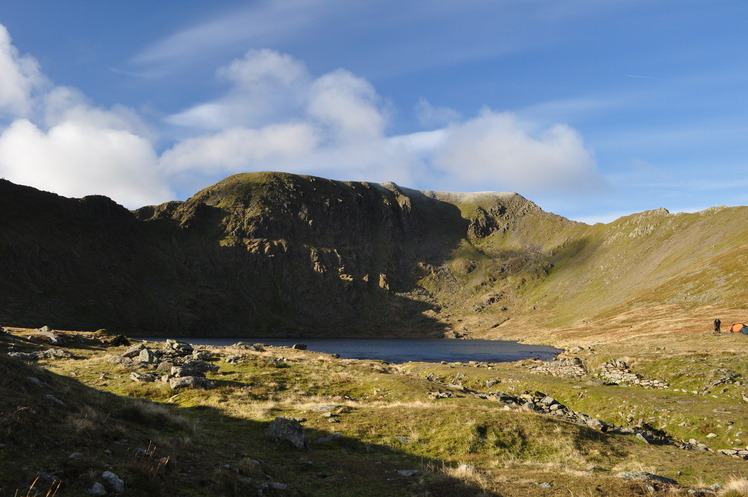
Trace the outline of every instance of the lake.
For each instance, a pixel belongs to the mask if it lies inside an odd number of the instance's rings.
[[[381,360],[393,363],[416,362],[467,362],[471,361],[484,362],[507,362],[533,358],[545,360],[553,359],[561,350],[546,346],[524,344],[508,341],[480,340],[414,339],[280,339],[245,338],[212,339],[208,338],[184,338],[179,340],[195,345],[228,346],[240,341],[251,343],[261,343],[273,346],[291,346],[296,343],[306,344],[309,350],[339,355],[343,358],[354,359],[370,359]],[[161,338],[148,340],[165,340]]]

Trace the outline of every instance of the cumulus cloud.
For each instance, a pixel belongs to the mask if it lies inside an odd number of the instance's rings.
[[[156,156],[149,142],[145,139],[129,132],[77,122],[67,121],[54,126],[46,132],[27,120],[19,119],[0,134],[0,174],[10,181],[52,191],[63,195],[78,197],[94,194],[103,194],[132,207],[169,199],[171,193],[155,172]]]
[[[523,192],[562,190],[583,190],[603,185],[604,181],[598,170],[592,153],[586,148],[580,135],[568,125],[557,124],[533,134],[512,113],[496,113],[486,109],[474,119],[447,127],[444,141],[435,149],[432,163],[435,168],[447,176],[453,178],[457,184],[472,188],[482,185],[500,185],[505,189]]]
[[[0,116],[7,115],[14,117],[20,117],[27,116],[32,111],[32,93],[35,87],[43,83],[43,78],[40,73],[37,61],[29,56],[21,56],[13,45],[10,35],[4,26],[0,24]]]
[[[218,77],[230,82],[232,86],[226,95],[216,100],[194,106],[168,118],[167,121],[176,125],[214,131],[237,126],[261,126],[297,115],[304,102],[309,82],[309,75],[303,63],[288,55],[269,50],[249,50],[242,58],[235,60],[228,65],[218,69],[217,73]]]
[[[154,147],[157,136],[135,111],[119,105],[105,110],[92,104],[76,89],[52,85],[46,81],[33,57],[19,55],[6,31],[0,27],[0,114],[11,118],[4,127],[0,123],[0,177],[70,196],[104,194],[131,208],[172,199],[175,185],[187,186],[190,193],[231,173],[258,170],[280,170],[354,180],[391,181],[423,189],[479,190],[514,190],[523,193],[591,188],[604,183],[592,155],[575,129],[559,123],[539,130],[522,123],[512,114],[484,110],[477,117],[466,119],[450,108],[434,106],[422,99],[416,106],[417,116],[428,130],[395,136],[387,135],[391,106],[368,81],[342,68],[314,77],[300,60],[272,50],[253,50],[217,70],[216,76],[230,85],[223,96],[185,109],[166,120],[182,127],[185,137],[159,154]]]
[[[52,191],[64,195],[77,197],[95,194],[104,194],[129,207],[168,200],[173,196],[164,178],[157,170],[157,155],[151,143],[148,128],[133,111],[121,106],[106,110],[91,106],[80,92],[71,88],[52,86],[43,76],[35,59],[29,56],[21,56],[12,44],[6,29],[0,24],[0,115],[4,114],[11,118],[5,127],[0,127],[0,176],[14,182]]]
[[[314,128],[305,123],[292,123],[266,126],[260,129],[251,129],[240,127],[228,129],[214,134],[200,136],[184,140],[163,154],[161,158],[161,164],[169,173],[180,173],[186,171],[192,171],[200,174],[219,173],[232,173],[252,169],[276,169],[284,166],[292,168],[305,157],[314,152],[318,142]]]

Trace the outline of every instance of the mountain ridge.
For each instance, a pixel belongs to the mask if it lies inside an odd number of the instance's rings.
[[[586,225],[548,212],[518,194],[507,192],[469,193],[418,191],[391,183],[348,182],[284,173],[259,172],[233,175],[186,199],[130,211],[100,195],[73,200],[0,180],[0,257],[0,323],[19,326],[50,326],[72,329],[107,329],[136,334],[231,336],[449,336],[521,337],[542,329],[574,329],[607,322],[634,309],[669,307],[701,320],[715,312],[731,312],[743,319],[744,246],[748,245],[747,207],[716,207],[694,214],[671,214],[662,209],[627,216],[607,224]],[[642,312],[636,326],[646,326],[647,312]]]

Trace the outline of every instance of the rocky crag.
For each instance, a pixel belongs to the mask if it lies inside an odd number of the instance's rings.
[[[641,308],[667,306],[708,311],[716,304],[740,309],[747,296],[743,270],[748,262],[748,227],[745,208],[720,208],[689,215],[652,211],[623,218],[607,225],[586,226],[546,212],[514,192],[469,194],[415,191],[392,184],[338,181],[279,173],[252,173],[232,176],[184,201],[129,211],[103,196],[70,199],[0,180],[0,323],[34,328],[45,324],[64,329],[104,329],[140,334],[263,336],[456,336],[524,326],[569,326],[608,319]]]

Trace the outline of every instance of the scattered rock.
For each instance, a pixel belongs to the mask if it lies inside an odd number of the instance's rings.
[[[116,336],[112,338],[108,343],[112,346],[130,346],[131,342],[126,336],[122,335],[116,335]]]
[[[327,443],[340,439],[342,435],[339,433],[332,433],[332,434],[322,437],[319,438],[314,441],[315,444],[320,444]]]
[[[160,377],[155,373],[146,373],[132,372],[130,375],[130,379],[137,382],[146,383],[150,382],[154,382]]]
[[[177,377],[169,379],[169,384],[172,389],[191,388],[206,388],[213,384],[212,382],[206,378],[201,376],[185,376],[183,377]]]
[[[234,344],[231,347],[236,348],[250,350],[254,351],[261,352],[265,350],[265,344],[250,344],[246,342],[238,342]]]
[[[128,348],[123,354],[122,352],[121,357],[134,358],[138,356],[142,350],[146,348],[146,345],[143,343],[139,343]]]
[[[300,350],[307,350],[308,346],[306,344],[300,343],[295,343],[297,344],[293,344],[291,348],[293,349]]]
[[[646,388],[663,389],[668,388],[669,384],[661,380],[647,379],[638,374],[631,372],[627,363],[620,359],[612,359],[603,364],[598,372],[598,376],[602,379],[612,384],[625,384],[639,386]]]
[[[192,354],[192,358],[201,361],[207,361],[212,360],[216,357],[211,351],[205,350],[201,350],[195,349]]]
[[[229,355],[223,360],[226,362],[232,364],[237,364],[242,361],[243,356],[239,355]]]
[[[124,481],[115,474],[109,471],[105,471],[102,475],[102,480],[103,478],[105,484],[108,489],[116,493],[120,493],[124,492]]]
[[[84,454],[79,452],[77,452],[70,454],[68,457],[68,459],[72,460],[84,457]]]
[[[157,357],[152,350],[144,346],[140,351],[138,355],[138,361],[142,363],[147,363],[149,364],[157,362]]]
[[[64,406],[66,404],[65,403],[53,395],[52,394],[48,394],[44,396],[45,398],[46,399],[60,406]]]
[[[295,447],[301,449],[306,446],[305,435],[304,429],[297,419],[282,417],[278,417],[270,423],[266,431],[266,435],[275,441],[286,441],[290,443]]]
[[[208,372],[213,372],[218,371],[219,367],[216,365],[208,362],[190,359],[180,365],[171,367],[171,375],[175,377],[196,376],[203,376]]]
[[[567,358],[557,359],[547,362],[542,362],[538,365],[531,368],[532,371],[548,374],[559,377],[581,378],[587,375],[587,370],[582,360],[576,357],[571,359]]]
[[[414,476],[419,473],[419,470],[396,470],[396,473],[401,476],[407,477],[411,477]]]
[[[617,474],[616,477],[628,480],[637,481],[649,482],[653,482],[673,485],[677,485],[679,483],[672,479],[650,473],[642,471],[630,472],[626,471]]]
[[[59,336],[53,333],[48,326],[44,326],[36,330],[36,333],[45,337],[49,339],[49,343],[53,345],[62,345],[64,340]]]
[[[99,482],[95,482],[92,486],[92,487],[86,490],[85,493],[89,495],[96,496],[103,496],[107,495],[107,492],[104,486]]]
[[[29,381],[37,386],[44,388],[48,388],[50,387],[47,383],[42,381],[35,377],[26,377],[25,379]]]
[[[167,339],[163,347],[163,353],[166,355],[180,357],[191,355],[195,349],[188,343],[179,341],[171,339]]]
[[[24,361],[30,362],[37,361],[40,357],[38,353],[34,352],[12,352],[8,353],[9,357]]]

